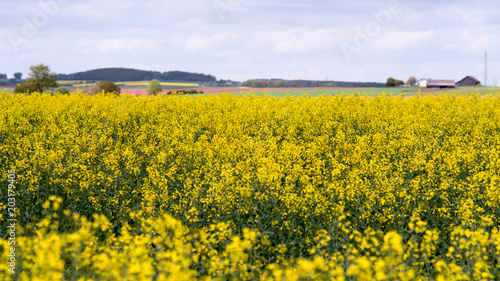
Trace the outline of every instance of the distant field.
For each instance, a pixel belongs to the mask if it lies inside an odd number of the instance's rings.
[[[78,88],[82,88],[91,86],[95,82],[92,82],[84,80],[62,80],[56,82],[61,86],[71,87]]]
[[[262,94],[279,97],[284,97],[288,95],[293,96],[300,96],[306,94],[313,97],[324,95],[339,95],[343,94],[348,95],[357,94],[370,96],[391,95],[395,96],[403,94],[405,96],[416,96],[420,89],[421,95],[433,94],[431,95],[450,94],[448,95],[455,94],[459,95],[464,94],[476,93],[483,95],[500,93],[500,87],[463,87],[455,89],[441,91],[436,89],[423,89],[415,87],[407,88],[400,87],[392,88],[386,87],[388,88],[325,88],[317,89],[313,88],[301,89],[256,89],[244,88],[222,89],[213,89],[205,93],[214,93],[218,90],[221,90],[218,92],[226,92],[234,94],[243,94],[251,92],[257,95]]]
[[[264,88],[233,87],[221,88],[209,87],[201,88],[199,84],[186,82],[161,82],[162,87],[165,94],[172,90],[185,89],[195,89],[202,91],[206,94],[214,94],[227,93],[236,95],[252,93],[256,95],[266,95],[278,97],[284,97],[288,95],[298,97],[306,94],[313,97],[324,95],[339,95],[343,94],[348,95],[357,94],[371,96],[390,95],[397,96],[402,94],[405,96],[413,96],[417,95],[419,90],[424,94],[440,95],[441,94],[455,94],[459,95],[464,94],[477,93],[481,95],[496,94],[500,94],[500,87],[462,87],[449,90],[421,89],[416,87],[406,88],[402,87],[366,88],[275,88],[262,89]],[[144,95],[149,81],[133,81],[129,82],[116,82],[122,88],[122,93],[126,93],[134,95]],[[91,81],[75,80],[73,81],[58,81],[59,85],[74,88],[87,88],[96,82]],[[12,93],[14,88],[6,88],[7,93]],[[5,89],[0,87],[0,90]]]
[[[379,96],[383,94],[396,96],[402,94],[405,96],[413,96],[417,95],[419,90],[421,90],[421,94],[426,94],[431,93],[432,95],[447,94],[465,94],[476,93],[483,95],[500,93],[500,87],[463,87],[455,89],[441,91],[434,89],[422,89],[414,87],[410,88],[401,88],[398,87],[394,88],[348,88],[338,89],[340,88],[322,89],[280,90],[271,89],[256,91],[254,93],[264,93],[271,96],[283,97],[287,95],[296,96],[307,94],[310,96],[331,95],[337,95],[344,94],[348,95],[352,94],[356,94],[372,96]]]
[[[276,89],[269,89],[260,92],[273,96],[283,97],[287,95],[294,96],[300,96],[306,94],[310,96],[331,95],[336,95],[347,94],[345,95],[356,94],[374,96],[381,95],[384,93],[387,95],[400,95],[401,93],[410,94],[409,91],[417,91],[419,88],[328,88],[324,89],[302,89],[298,90],[290,89],[284,90]]]
[[[449,90],[443,91],[440,93],[445,94],[463,94],[478,93],[481,95],[495,94],[500,93],[500,87],[460,87],[460,88]]]
[[[288,95],[297,97],[306,94],[313,97],[324,95],[338,95],[345,94],[347,95],[356,94],[372,96],[377,96],[385,94],[397,96],[402,94],[405,96],[412,96],[417,95],[420,88],[414,87],[395,87],[373,88],[300,88],[269,88],[265,89],[259,88],[236,87],[220,88],[208,87],[200,88],[201,84],[183,81],[171,81],[169,82],[160,82],[165,93],[172,90],[180,89],[196,89],[202,91],[206,94],[216,94],[223,93],[240,94],[253,93],[257,95],[263,94],[271,96],[284,97]],[[433,95],[446,94],[462,94],[477,93],[483,95],[500,92],[500,87],[463,87],[455,89],[447,90],[421,89],[422,94],[432,93]],[[127,82],[115,82],[121,88],[123,93],[128,93],[134,95],[145,95],[145,90],[150,81],[129,81]],[[86,88],[91,86],[96,81],[80,80],[57,81],[62,86],[73,88]]]
[[[196,83],[192,83],[172,82],[161,82],[159,83],[163,86],[176,86],[193,87],[197,87],[200,85]],[[116,83],[120,85],[131,86],[142,86],[146,87],[149,85],[150,81],[137,81],[135,82],[118,82]]]
[[[266,95],[278,97],[284,97],[288,95],[297,97],[306,94],[313,97],[324,95],[338,95],[345,94],[347,95],[359,93],[361,95],[375,96],[384,94],[389,95],[399,95],[403,93],[406,95],[412,95],[407,91],[417,91],[419,88],[303,88],[299,89],[291,88],[272,88],[270,89],[258,88],[238,87],[236,88],[198,88],[196,89],[202,91],[206,94],[216,94],[225,93],[237,95],[242,94],[247,94],[249,93],[257,95]],[[130,88],[122,88],[122,92],[137,95],[143,95],[145,91],[135,88]],[[171,90],[170,88],[164,88],[163,91],[165,93]]]
[[[89,87],[96,82],[91,81],[81,80],[63,80],[57,82],[62,86],[77,88],[82,88]],[[148,86],[150,81],[128,81],[126,82],[115,82],[122,88],[144,88],[144,89]],[[170,82],[161,82],[160,84],[165,87],[199,87],[199,83],[194,83],[178,81],[174,81]]]
[[[405,96],[416,96],[420,89],[421,95],[433,94],[431,95],[450,94],[464,94],[477,93],[483,95],[492,93],[495,94],[500,91],[500,87],[466,87],[443,91],[432,89],[422,89],[414,87],[410,88],[324,88],[303,88],[299,89],[289,88],[273,88],[269,89],[240,87],[226,88],[206,88],[186,87],[186,90],[194,88],[209,95],[224,93],[236,95],[246,94],[265,95],[278,97],[293,96],[298,97],[306,94],[312,97],[316,97],[322,95],[342,95],[340,94],[351,95],[356,94],[370,96],[392,95],[397,96],[402,94]],[[127,86],[122,88],[122,93],[126,93],[134,95],[145,95],[145,88]],[[164,94],[177,88],[174,87],[163,87]]]

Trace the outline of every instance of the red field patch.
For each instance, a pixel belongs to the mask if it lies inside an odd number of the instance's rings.
[[[205,93],[223,93],[227,92],[232,93],[249,93],[253,90],[254,92],[271,91],[282,91],[305,90],[317,90],[340,89],[351,89],[346,87],[329,87],[323,88],[191,88],[180,89],[178,88],[163,88],[163,95],[173,90],[182,91],[186,91],[195,90],[202,91]],[[121,93],[127,93],[133,95],[147,95],[146,90],[144,89],[122,89]]]

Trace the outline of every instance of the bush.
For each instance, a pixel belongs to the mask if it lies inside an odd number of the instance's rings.
[[[94,85],[90,86],[87,92],[88,95],[94,95],[98,94],[101,90],[99,86],[96,84],[92,84]]]
[[[401,80],[395,79],[391,77],[390,76],[387,80],[386,85],[388,87],[399,87],[399,86],[404,84],[405,83]]]
[[[177,95],[194,94],[202,94],[205,92],[201,91],[198,91],[194,89],[192,90],[185,91],[181,91],[173,90],[168,92],[168,95]]]
[[[60,87],[52,88],[45,90],[44,89],[44,93],[50,94],[53,95],[64,94],[66,95],[71,93],[71,92],[68,87],[62,86]]]
[[[119,86],[115,83],[111,81],[103,81],[96,84],[100,87],[100,91],[102,91],[106,94],[110,93],[118,95],[121,93],[121,90]]]
[[[63,94],[69,94],[71,93],[69,89],[68,88],[63,86],[64,87],[60,87],[56,89],[56,93]]]
[[[37,86],[34,84],[30,82],[25,82],[18,84],[14,90],[14,93],[24,93],[28,94],[29,93],[36,92],[37,90]]]

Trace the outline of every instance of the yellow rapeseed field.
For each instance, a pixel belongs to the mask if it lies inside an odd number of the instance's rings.
[[[185,96],[117,96],[73,94],[52,96],[48,94],[16,95],[0,92],[0,230],[0,280],[384,280],[499,280],[500,270],[500,97],[471,95],[419,96],[412,98],[381,96],[373,98],[359,96],[275,97],[247,95]],[[14,241],[7,230],[12,217],[17,219]],[[15,213],[10,213],[11,201],[15,198]],[[11,262],[15,252],[15,269]],[[15,188],[15,196],[7,192]]]

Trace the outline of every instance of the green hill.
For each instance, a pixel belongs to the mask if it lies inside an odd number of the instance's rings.
[[[144,81],[154,79],[161,81],[177,81],[200,82],[212,82],[216,81],[216,77],[211,75],[178,71],[172,71],[164,72],[140,70],[128,68],[100,68],[102,69],[97,69],[69,74],[57,74],[57,80],[75,80],[100,81],[107,80],[115,82],[132,81]]]

